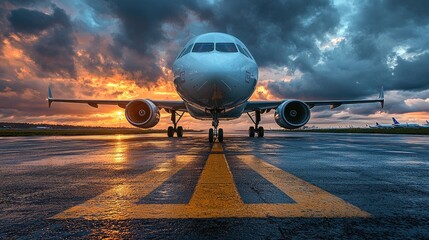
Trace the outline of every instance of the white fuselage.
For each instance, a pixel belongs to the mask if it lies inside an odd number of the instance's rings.
[[[221,33],[208,33],[196,37],[190,40],[185,46],[175,61],[173,66],[174,78],[174,83],[176,90],[185,103],[191,116],[198,119],[212,119],[211,112],[216,111],[220,119],[232,119],[240,117],[246,105],[248,100],[253,93],[258,79],[258,67],[253,57],[243,43],[238,39],[230,35]]]
[[[373,128],[378,128],[380,129],[391,128],[395,127],[391,124],[380,124],[376,123],[376,125],[370,126],[368,127]]]
[[[400,123],[396,124],[394,124],[392,125],[396,128],[417,128],[421,127],[421,125],[414,123]]]

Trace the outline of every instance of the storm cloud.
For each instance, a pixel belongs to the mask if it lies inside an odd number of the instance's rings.
[[[321,50],[320,58],[316,64],[305,58],[298,57],[294,61],[301,73],[296,75],[289,82],[279,81],[271,82],[268,86],[269,90],[275,95],[282,98],[295,98],[318,99],[334,98],[338,99],[350,97],[355,98],[373,96],[377,89],[383,86],[388,90],[420,92],[429,88],[429,77],[428,72],[429,58],[429,3],[425,1],[415,1],[411,2],[399,1],[363,1],[362,3],[352,2],[345,3],[348,7],[350,12],[354,12],[349,15],[345,14],[341,20],[342,27],[348,30],[336,34],[342,39],[334,46],[329,46]],[[387,111],[394,112],[395,106],[389,108],[389,99],[387,99]],[[403,102],[406,94],[399,93],[399,100]],[[369,114],[369,111],[362,111],[361,114]],[[371,113],[378,111],[372,107]],[[359,113],[356,109],[353,113]]]
[[[24,35],[33,35],[38,37],[37,41],[24,45],[23,47],[31,58],[40,66],[40,75],[45,77],[47,73],[59,74],[65,77],[76,78],[76,73],[74,59],[75,52],[74,49],[75,41],[70,20],[64,10],[52,5],[52,15],[49,15],[39,11],[20,8],[12,10],[8,18],[11,26],[11,32]]]

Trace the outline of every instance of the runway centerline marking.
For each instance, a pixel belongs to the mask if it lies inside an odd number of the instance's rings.
[[[325,218],[348,217],[370,217],[370,214],[319,188],[252,155],[242,155],[237,158],[293,199],[297,203],[255,204],[245,204],[241,199],[236,187],[221,144],[215,143],[205,165],[189,204],[137,204],[139,200],[146,196],[187,165],[195,161],[196,156],[190,155],[178,155],[175,159],[161,164],[153,169],[122,185],[117,186],[81,204],[66,210],[52,217],[52,219],[59,219],[80,218],[94,220],[109,219],[113,220],[163,218],[171,219],[178,218],[239,218],[292,217],[318,217]]]

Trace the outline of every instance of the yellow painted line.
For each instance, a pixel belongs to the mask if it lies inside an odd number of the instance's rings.
[[[239,156],[239,159],[292,198],[297,203],[279,204],[244,204],[238,193],[221,144],[215,143],[212,148],[212,152],[208,158],[192,197],[188,204],[136,204],[139,200],[151,192],[189,163],[193,161],[192,156],[179,156],[174,160],[161,165],[152,170],[141,175],[133,181],[116,187],[80,205],[71,208],[52,217],[58,219],[74,218],[95,219],[113,219],[117,220],[151,218],[262,218],[270,216],[277,217],[320,217],[324,218],[341,217],[370,217],[368,213],[321,189],[301,179],[251,155]]]
[[[233,208],[239,205],[243,205],[243,203],[236,188],[235,184],[224,154],[220,153],[221,154],[210,154],[189,204],[191,208],[195,208],[196,212],[199,209],[208,210],[206,217],[211,217],[213,212],[218,212],[219,209],[226,209]],[[223,152],[222,147],[220,143],[215,143],[212,148],[212,152]]]
[[[52,217],[55,219],[80,218],[89,219],[124,219],[135,218],[137,202],[143,197],[150,193],[188,164],[194,161],[196,157],[191,155],[181,155],[170,161],[160,164],[155,168],[138,176],[134,180],[129,180],[123,184],[115,187],[79,205],[73,207]],[[152,207],[151,207],[145,211],[153,211]]]
[[[243,155],[237,157],[242,161],[290,197],[297,203],[293,204],[255,204],[255,208],[259,211],[264,212],[268,215],[278,217],[358,217],[370,217],[370,214],[316,186],[301,179],[251,155]]]

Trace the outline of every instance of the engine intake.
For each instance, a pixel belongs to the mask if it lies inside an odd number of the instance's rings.
[[[125,110],[125,115],[129,123],[136,127],[143,128],[151,128],[158,124],[160,120],[160,113],[158,107],[154,103],[149,100],[143,99],[135,100],[128,103]]]
[[[274,116],[276,123],[280,126],[284,128],[291,129],[295,129],[304,126],[309,120],[311,115],[309,106],[305,103],[301,101],[297,100],[287,100],[278,106],[275,112]]]

